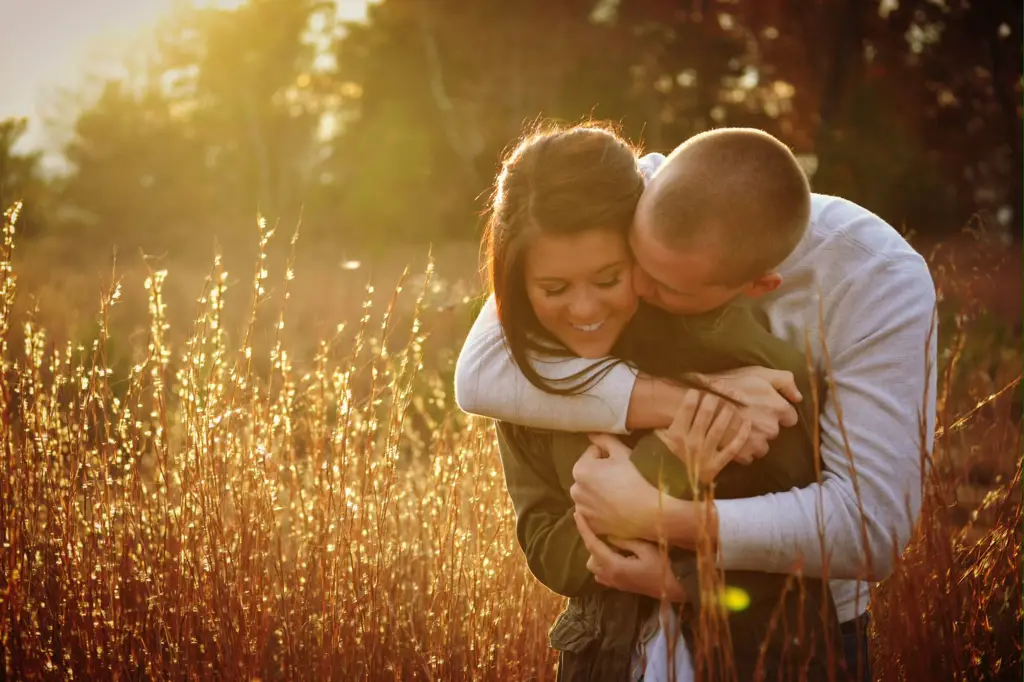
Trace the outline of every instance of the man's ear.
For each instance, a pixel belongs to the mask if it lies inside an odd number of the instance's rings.
[[[744,294],[750,297],[755,298],[773,292],[782,284],[783,278],[778,272],[770,272],[761,276],[748,284]]]

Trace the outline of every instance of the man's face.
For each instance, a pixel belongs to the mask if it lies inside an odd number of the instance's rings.
[[[719,249],[711,247],[690,250],[685,252],[672,249],[660,243],[639,213],[630,234],[630,243],[637,265],[634,269],[634,290],[647,302],[674,314],[701,314],[715,309],[741,295],[757,295],[753,289],[754,283],[731,286],[722,284],[715,270],[721,260]]]

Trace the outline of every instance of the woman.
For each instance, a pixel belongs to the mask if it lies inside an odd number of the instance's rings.
[[[507,348],[525,375],[539,388],[561,394],[579,393],[617,361],[627,362],[646,374],[689,386],[700,386],[691,373],[716,372],[754,364],[792,371],[805,392],[810,380],[803,354],[770,334],[750,308],[735,304],[702,316],[678,318],[641,304],[633,291],[627,234],[643,185],[635,151],[612,131],[592,125],[540,132],[526,138],[505,160],[493,196],[486,243],[488,272]],[[573,465],[590,444],[585,436],[499,423],[498,436],[507,486],[517,514],[517,536],[532,572],[545,586],[571,599],[550,633],[551,645],[559,651],[560,680],[633,680],[654,668],[643,657],[650,637],[657,629],[656,596],[686,603],[681,624],[686,643],[674,656],[675,671],[691,676],[690,659],[709,632],[694,625],[721,604],[701,594],[693,553],[672,550],[672,576],[642,596],[600,587],[586,568],[589,555],[574,520],[570,491]],[[779,450],[746,467],[728,463],[746,436],[734,423],[735,409],[714,397],[683,406],[672,427],[676,434],[702,441],[708,453],[691,453],[685,465],[658,432],[634,439],[632,460],[643,475],[673,496],[694,499],[713,479],[715,497],[746,497],[804,486],[816,480],[815,449],[805,426],[816,420],[805,413],[798,427],[783,429],[773,446]],[[807,579],[795,590],[787,576],[752,572],[725,572],[725,583],[749,597],[749,608],[727,615],[731,640],[718,648],[733,661],[738,678],[827,679],[827,638],[838,636],[838,624],[826,583]],[[590,371],[555,381],[542,375],[544,357],[604,358],[610,354],[619,360],[596,362]],[[704,680],[727,674],[726,667],[700,671]],[[662,630],[676,621],[661,619]]]

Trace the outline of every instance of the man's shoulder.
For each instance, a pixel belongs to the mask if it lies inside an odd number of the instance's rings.
[[[792,255],[779,267],[783,277],[783,285],[774,297],[776,314],[785,309],[800,310],[807,306],[816,314],[818,292],[822,297],[828,319],[835,321],[846,314],[848,306],[884,308],[886,303],[879,298],[881,291],[892,292],[896,290],[918,293],[923,302],[934,286],[925,260],[894,227],[867,209],[845,199],[815,193],[812,197],[812,215],[808,232]]]
[[[875,213],[851,201],[835,196],[820,194],[812,194],[812,206],[808,240],[813,250],[830,254],[845,269],[857,269],[870,262],[881,264],[908,258],[914,260],[922,258],[898,230]]]

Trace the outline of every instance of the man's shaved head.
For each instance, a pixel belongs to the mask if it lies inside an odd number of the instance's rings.
[[[635,225],[638,239],[653,239],[669,250],[713,253],[719,261],[715,265],[719,281],[726,284],[737,284],[757,278],[774,269],[792,252],[806,231],[810,214],[810,191],[807,179],[791,151],[771,135],[755,129],[727,128],[698,134],[675,149],[649,183],[638,205]]]

